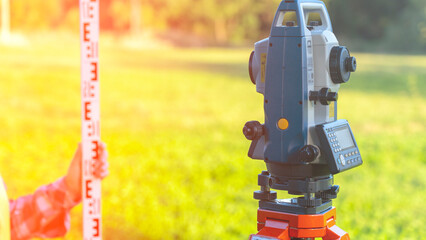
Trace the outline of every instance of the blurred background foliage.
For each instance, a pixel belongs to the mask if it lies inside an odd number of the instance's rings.
[[[164,38],[176,45],[185,46],[246,46],[263,37],[267,37],[273,17],[280,0],[242,0],[236,1],[218,0],[101,0],[101,26],[104,31],[110,31],[118,36],[128,33],[135,34],[146,31],[154,33],[156,37]],[[343,42],[356,51],[397,52],[426,53],[426,1],[422,0],[326,0],[336,34]],[[29,32],[33,31],[53,29],[63,29],[78,32],[78,0],[11,0],[11,22],[12,30]]]

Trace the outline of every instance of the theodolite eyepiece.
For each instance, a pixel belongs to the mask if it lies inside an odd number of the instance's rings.
[[[349,51],[346,47],[336,46],[331,50],[330,57],[330,73],[332,81],[336,84],[345,83],[349,80],[351,72],[355,72],[357,67],[356,61],[356,57],[351,57]]]

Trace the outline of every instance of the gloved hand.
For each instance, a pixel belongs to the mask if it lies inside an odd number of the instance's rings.
[[[81,166],[82,164],[82,147],[81,143],[79,143],[76,151],[69,167],[67,174],[65,175],[64,180],[75,200],[81,200],[82,182],[81,184],[82,172]],[[99,150],[98,154],[99,157],[94,164],[93,171],[93,175],[98,178],[102,179],[106,177],[109,173],[108,169],[109,165],[107,160],[108,156],[108,153],[106,149],[106,146],[102,141],[99,145]]]

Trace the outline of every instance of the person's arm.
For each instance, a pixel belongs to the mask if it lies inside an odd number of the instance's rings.
[[[70,221],[69,210],[80,202],[70,192],[65,183],[64,178],[61,178],[54,183],[38,188],[33,195],[24,196],[10,202],[10,213],[11,235],[11,239],[26,239],[34,237],[47,238],[51,238],[65,235],[70,226]]]
[[[69,211],[81,201],[81,146],[79,145],[69,168],[66,176],[61,178],[54,183],[38,188],[34,194],[21,197],[15,200],[10,201],[10,212],[11,234],[11,239],[26,239],[35,237],[46,238],[50,238],[64,236],[69,229],[70,225],[70,218]],[[104,143],[100,149],[100,156],[99,161],[95,163],[94,175],[102,179],[108,175],[108,169],[107,154]]]

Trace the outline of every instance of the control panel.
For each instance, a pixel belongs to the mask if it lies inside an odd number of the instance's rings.
[[[316,130],[320,140],[320,145],[321,153],[324,154],[329,166],[331,173],[335,174],[349,169],[353,168],[362,164],[362,159],[357,145],[350,127],[346,120],[340,120],[329,123],[321,124],[316,126]]]

